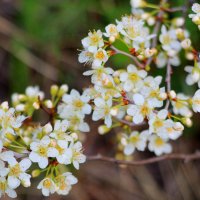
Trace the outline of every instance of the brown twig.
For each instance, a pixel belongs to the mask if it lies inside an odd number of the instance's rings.
[[[142,160],[132,161],[120,160],[113,158],[100,155],[91,156],[87,156],[87,160],[90,161],[103,161],[117,164],[130,165],[138,166],[141,165],[152,164],[158,162],[160,162],[166,160],[183,160],[185,163],[193,160],[197,160],[200,159],[200,153],[198,150],[196,153],[190,154],[181,154],[177,153],[166,155],[161,156],[157,157],[154,157]]]
[[[115,54],[121,54],[126,56],[132,59],[139,68],[143,69],[146,67],[138,61],[137,58],[126,52],[122,51],[111,45],[110,48],[115,51]]]

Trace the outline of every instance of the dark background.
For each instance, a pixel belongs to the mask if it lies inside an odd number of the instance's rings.
[[[121,15],[130,13],[131,9],[129,0],[0,0],[0,95],[1,101],[8,100],[13,92],[23,92],[28,85],[39,85],[41,89],[48,93],[50,86],[55,83],[60,84],[67,83],[70,88],[75,88],[79,90],[90,85],[90,79],[81,75],[88,68],[78,63],[78,49],[81,49],[81,39],[86,36],[89,30],[98,29],[104,30],[103,28],[110,23],[114,23],[116,19],[120,19]],[[47,199],[90,200],[163,200],[167,199],[177,200],[182,199],[187,200],[200,199],[199,161],[192,162],[184,164],[182,161],[166,161],[146,166],[131,167],[120,166],[108,163],[89,161],[80,168],[79,172],[74,172],[79,177],[79,182],[72,190],[69,196],[65,197],[55,195]],[[87,134],[87,142],[85,145],[85,153],[94,155],[99,152],[109,156],[114,156],[114,151],[116,143],[114,141],[115,133],[113,132],[105,136],[98,136],[97,131],[97,123],[90,122],[91,132]],[[186,130],[183,137],[177,141],[173,143],[174,148],[174,152],[192,153],[200,147],[199,136],[199,115],[194,115],[194,127]],[[174,68],[174,80],[171,85],[178,91],[182,91],[188,94],[193,94],[196,88],[194,87],[187,87],[184,80],[186,75],[184,71],[185,65],[193,63],[187,63],[184,58],[184,54],[181,54],[182,60],[182,65],[178,68]],[[27,189],[21,188],[18,191],[19,194],[18,199],[45,199],[41,196],[41,192],[32,187]],[[199,32],[196,26],[187,18],[186,25],[192,36],[192,40],[196,49],[199,48],[200,41]],[[115,68],[123,68],[130,62],[125,57],[116,56],[109,64]],[[185,0],[167,1],[174,6],[181,6],[185,4],[190,12],[189,1]],[[147,152],[134,154],[134,159],[142,159],[153,155]],[[165,70],[157,71],[154,67],[151,73],[164,75]],[[160,3],[160,2],[157,0],[148,2]],[[180,12],[176,16],[180,16],[184,13]]]

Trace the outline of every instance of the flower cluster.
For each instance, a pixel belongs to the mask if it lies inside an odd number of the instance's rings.
[[[42,195],[47,196],[55,192],[61,195],[67,195],[71,189],[72,185],[76,184],[78,180],[69,170],[73,167],[78,170],[80,164],[85,162],[86,157],[82,152],[82,144],[79,140],[78,134],[74,132],[80,130],[85,125],[74,127],[72,118],[66,116],[63,118],[67,108],[64,108],[62,113],[57,111],[67,103],[71,110],[69,111],[71,114],[79,111],[89,115],[87,109],[91,110],[90,105],[88,105],[83,97],[77,96],[77,91],[72,91],[70,95],[75,94],[74,99],[69,100],[66,93],[68,90],[68,85],[63,85],[59,87],[54,84],[51,88],[51,99],[44,99],[44,93],[40,91],[38,87],[28,87],[25,92],[25,94],[14,94],[12,97],[12,106],[14,107],[9,108],[8,103],[4,101],[0,106],[0,190],[0,196],[6,194],[10,197],[15,198],[17,195],[15,190],[21,184],[25,187],[30,187],[31,183],[30,178],[39,176],[42,178],[37,188],[42,190]],[[43,125],[40,123],[33,121],[33,114],[39,109],[43,110],[48,116],[49,120]],[[84,101],[85,108],[81,109],[79,102],[74,103],[75,97],[80,97],[80,102]],[[29,168],[31,168],[30,174],[26,173]],[[73,103],[74,107],[68,103]]]
[[[192,115],[192,111],[199,112],[199,89],[193,97],[182,93],[177,93],[171,89],[171,77],[173,70],[172,66],[178,66],[181,64],[180,59],[180,53],[184,51],[186,59],[195,60],[195,67],[186,66],[185,70],[190,73],[186,78],[186,82],[190,85],[200,82],[199,63],[197,60],[197,53],[192,44],[189,32],[183,28],[184,23],[184,19],[180,17],[173,19],[170,25],[167,22],[168,18],[167,14],[161,17],[161,13],[170,9],[164,4],[162,10],[159,15],[161,21],[160,30],[156,30],[159,25],[155,25],[158,16],[153,12],[146,12],[140,8],[151,8],[156,10],[160,7],[141,0],[131,1],[133,15],[123,16],[120,20],[116,20],[116,24],[110,24],[105,27],[105,31],[97,30],[89,33],[82,41],[83,49],[79,55],[79,61],[92,67],[82,75],[91,76],[91,82],[94,86],[84,90],[83,94],[89,97],[93,108],[92,119],[95,121],[103,119],[105,124],[99,127],[99,133],[104,134],[109,132],[111,128],[118,127],[122,129],[119,133],[121,141],[119,147],[126,155],[132,154],[135,150],[144,151],[146,147],[157,155],[172,152],[172,147],[169,141],[178,139],[182,134],[185,126],[190,127],[192,123],[191,119]],[[117,69],[105,66],[109,59],[117,54],[121,54],[132,59],[133,63],[124,68]],[[152,76],[150,73],[150,67],[153,62],[159,68],[166,68],[166,74],[165,85],[162,76]],[[198,5],[194,4],[192,9],[198,14]],[[154,32],[150,32],[152,24],[156,26]],[[134,131],[136,129],[145,131]],[[124,46],[123,49],[118,47]]]
[[[200,4],[196,3],[194,3],[192,7],[192,11],[196,14],[190,14],[189,17],[193,19],[191,20],[197,25],[198,25],[199,30],[200,28]]]

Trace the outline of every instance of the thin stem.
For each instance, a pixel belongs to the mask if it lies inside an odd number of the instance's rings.
[[[157,157],[154,157],[142,160],[132,161],[119,160],[114,158],[103,156],[102,155],[88,156],[87,159],[89,161],[95,161],[95,160],[99,161],[103,161],[117,164],[130,165],[137,166],[141,165],[152,164],[158,162],[160,162],[166,160],[183,160],[184,162],[188,162],[193,160],[197,160],[200,159],[200,152],[195,152],[197,153],[189,154],[181,154],[177,153],[166,155],[161,156]]]
[[[158,34],[160,30],[161,24],[161,20],[164,14],[164,11],[161,9],[157,16],[158,19],[155,25],[155,27],[153,31],[153,35],[154,34],[157,36],[155,37],[154,37],[152,41],[151,48],[155,48],[157,46],[158,40]],[[150,57],[147,61],[146,66],[148,66],[152,63],[153,59],[153,57]],[[167,1],[168,0],[163,0],[161,3],[161,5],[164,5]]]
[[[113,46],[110,47],[110,48],[115,51],[116,54],[121,54],[126,56],[132,59],[139,68],[144,69],[144,65],[140,63],[137,59],[137,58],[126,52],[120,50]]]

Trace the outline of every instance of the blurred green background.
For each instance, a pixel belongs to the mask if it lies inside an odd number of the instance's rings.
[[[123,15],[131,13],[130,0],[0,0],[0,96],[1,100],[8,99],[13,92],[23,92],[28,85],[39,85],[45,92],[49,91],[50,86],[54,83],[62,84],[67,83],[70,88],[75,88],[80,90],[85,87],[89,86],[90,82],[89,78],[83,77],[82,74],[87,67],[78,63],[78,52],[81,48],[81,39],[87,35],[89,30],[98,29],[104,30],[105,25],[113,23]],[[199,163],[191,163],[186,165],[179,162],[164,161],[160,164],[156,164],[149,166],[135,167],[126,168],[105,163],[88,163],[84,166],[79,175],[80,182],[68,197],[63,198],[54,195],[51,199],[94,200],[110,200],[117,199],[121,200],[138,199],[173,199],[177,200],[182,199],[191,200],[196,199],[200,199],[199,184]],[[101,151],[107,154],[112,151],[110,148],[110,136],[103,137],[96,134],[96,125],[91,124],[92,130],[88,137],[86,153],[93,154]],[[175,152],[193,152],[200,147],[199,136],[199,126],[193,128],[186,131],[188,138],[177,141],[175,147]],[[174,68],[174,80],[172,84],[175,89],[191,94],[195,91],[195,87],[187,87],[185,83],[185,74],[184,70],[185,65],[190,64],[183,59],[182,64],[179,68]],[[199,32],[191,20],[187,20],[186,25],[192,36],[195,48],[199,48],[200,41]],[[129,62],[126,57],[116,56],[110,64],[114,67],[119,68],[127,65]],[[31,190],[28,193],[22,190],[22,194],[18,199],[34,199],[39,196],[41,196],[39,191]],[[173,6],[181,6],[186,5],[189,9],[192,1],[186,0],[171,0],[167,1]],[[160,0],[153,0],[148,2],[159,4]],[[195,123],[198,124],[199,116],[195,116]],[[165,74],[165,69],[159,71],[159,74]],[[175,15],[180,16],[184,12],[180,12]]]

